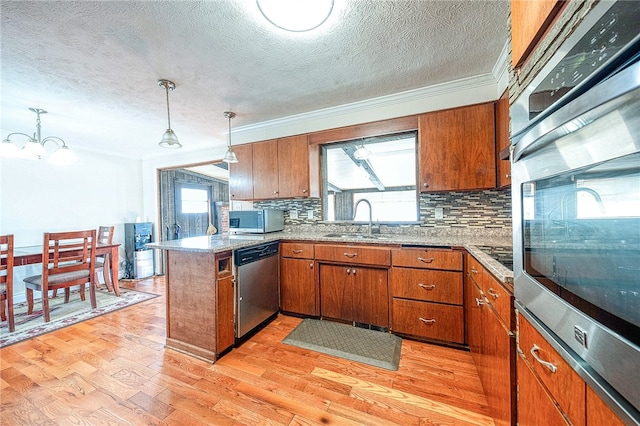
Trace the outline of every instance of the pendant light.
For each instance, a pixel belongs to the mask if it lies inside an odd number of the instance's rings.
[[[355,150],[354,154],[354,158],[358,160],[365,160],[369,158],[371,154],[371,153],[364,145],[364,140],[363,140],[360,146]]]
[[[166,93],[167,111],[168,124],[168,128],[163,135],[159,145],[164,148],[177,149],[182,147],[176,135],[171,128],[170,123],[169,100],[169,90],[175,90],[175,83],[171,81],[163,79],[158,80],[158,85],[165,88]]]
[[[231,144],[231,119],[237,115],[233,112],[227,111],[224,113],[224,117],[228,118],[229,125],[228,130],[228,148],[222,160],[223,162],[230,163],[239,163],[236,155],[232,149]]]

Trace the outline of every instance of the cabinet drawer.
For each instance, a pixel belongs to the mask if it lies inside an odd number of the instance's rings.
[[[462,305],[463,301],[462,284],[462,274],[459,272],[416,269],[392,267],[390,272],[391,290],[393,297],[405,298]]]
[[[345,245],[327,245],[315,244],[315,260],[332,261],[353,264],[363,264],[385,266],[390,266],[390,249],[385,248]]]
[[[485,296],[493,306],[501,320],[506,324],[509,330],[513,331],[515,327],[515,313],[513,301],[513,297],[488,271],[483,270],[483,292]]]
[[[476,283],[479,288],[484,290],[483,287],[483,276],[482,272],[484,268],[472,255],[468,254],[467,256],[466,271],[466,275]]]
[[[445,305],[434,303],[393,298],[392,331],[400,333],[458,343],[464,343],[464,337],[463,308],[459,306]]]
[[[528,363],[537,374],[541,381],[547,388],[574,425],[584,425],[585,413],[585,382],[521,314],[518,318],[518,345]],[[539,361],[547,362],[555,366],[555,372],[553,372]],[[534,352],[540,361],[535,359],[531,352],[533,348],[539,348]]]
[[[295,258],[314,259],[314,244],[310,243],[301,243],[285,242],[280,244],[280,250],[282,257]]]
[[[398,266],[418,268],[438,269],[462,271],[462,253],[450,250],[442,250],[427,248],[417,248],[415,249],[396,249],[392,250],[392,261],[393,266]]]

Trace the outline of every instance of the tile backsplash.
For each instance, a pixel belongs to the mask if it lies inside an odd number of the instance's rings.
[[[505,190],[491,190],[467,192],[456,192],[425,194],[420,196],[419,204],[420,212],[420,223],[408,225],[381,225],[381,233],[400,233],[432,229],[457,229],[461,231],[467,230],[490,229],[511,233],[511,192],[509,188]],[[320,199],[289,199],[285,200],[273,200],[254,202],[254,209],[271,208],[284,210],[285,226],[308,226],[332,228],[342,227],[344,231],[357,232],[361,226],[350,223],[331,223],[322,221],[322,204]],[[435,219],[435,208],[442,208],[443,219]],[[297,218],[292,218],[291,210],[297,211]],[[313,219],[308,218],[311,211]]]

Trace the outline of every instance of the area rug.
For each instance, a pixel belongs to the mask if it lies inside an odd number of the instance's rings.
[[[360,328],[344,324],[323,320],[305,319],[281,342],[291,345],[343,358],[395,371],[398,370],[401,351],[401,338],[389,333]]]
[[[33,314],[27,314],[27,301],[14,304],[15,332],[9,333],[7,320],[0,323],[0,348],[53,331],[111,312],[157,297],[159,295],[121,288],[119,297],[105,289],[96,289],[97,309],[91,309],[88,290],[86,290],[86,300],[81,302],[78,290],[71,292],[69,303],[64,303],[64,291],[56,297],[50,299],[50,316],[51,320],[48,324],[44,322],[41,301],[35,299]]]

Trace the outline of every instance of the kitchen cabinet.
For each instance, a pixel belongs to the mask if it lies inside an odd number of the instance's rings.
[[[389,328],[389,310],[388,267],[390,263],[390,250],[387,248],[347,245],[315,244],[315,256],[319,271],[320,305],[320,313],[322,317],[373,325],[378,327]]]
[[[543,389],[553,403],[572,424],[578,426],[586,424],[586,386],[584,381],[546,340],[522,315],[518,315],[518,351],[523,363],[533,372],[536,379],[532,381],[518,382],[518,408],[520,412],[521,424],[537,424],[524,417],[527,413],[527,406],[535,405],[536,401],[527,400],[527,396],[540,393],[540,390],[532,390],[527,387],[538,387]]]
[[[491,189],[496,187],[496,143],[494,102],[486,103],[426,113],[419,116],[419,185],[421,193],[448,191]]]
[[[319,196],[319,146],[309,146],[307,142],[307,134],[253,143],[253,199],[304,198]]]
[[[319,316],[318,301],[318,290],[314,257],[314,245],[310,243],[283,242],[280,246],[281,259],[280,278],[280,283],[281,311],[302,315],[315,316]]]
[[[457,344],[464,344],[463,282],[462,271],[462,253],[453,250],[426,248],[398,248],[391,251],[390,287],[391,293],[391,331],[427,339],[435,339]]]
[[[559,0],[511,0],[511,32],[512,38],[511,42],[512,52],[512,67],[517,68],[521,66],[535,47],[557,15],[563,5],[563,1]]]
[[[167,335],[166,346],[192,355],[210,362],[215,362],[223,352],[234,344],[234,281],[231,268],[231,252],[216,253],[167,250],[166,255],[167,316],[166,321]]]
[[[578,374],[527,319],[522,314],[518,314],[518,376],[517,380],[518,396],[518,421],[520,425],[539,425],[541,420],[550,425],[556,425],[619,426],[625,424],[615,413]]]
[[[508,88],[496,103],[495,113],[496,115],[496,148],[497,184],[498,188],[510,187],[511,183],[510,144],[510,122],[509,107]]]
[[[229,163],[229,188],[231,200],[252,200],[254,196],[253,181],[253,149],[252,144],[236,145],[233,148],[239,163]]]
[[[516,403],[514,383],[516,379],[515,362],[515,323],[513,297],[474,257],[468,254],[466,265],[465,290],[465,307],[468,345],[476,364],[486,398],[496,425],[508,425],[515,424],[516,414]]]

